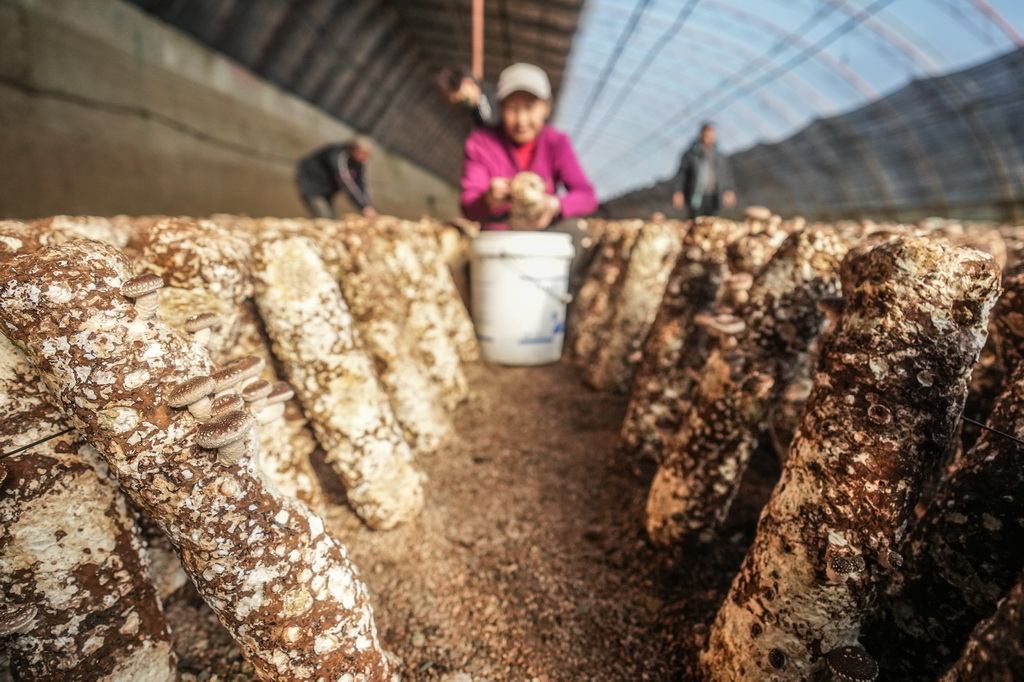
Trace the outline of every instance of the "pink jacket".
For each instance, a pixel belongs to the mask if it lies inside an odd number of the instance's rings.
[[[496,207],[492,212],[485,199],[492,178],[499,177],[510,178],[520,171],[513,150],[513,143],[501,129],[478,128],[468,136],[465,146],[465,156],[461,185],[462,190],[460,205],[463,213],[468,219],[480,221],[484,230],[504,230],[508,228],[504,221],[508,210],[507,206]],[[597,199],[593,188],[579,164],[568,136],[545,124],[540,133],[536,149],[528,170],[535,172],[545,180],[548,194],[555,194],[559,184],[566,189],[560,197],[562,212],[555,220],[590,214],[597,208]]]

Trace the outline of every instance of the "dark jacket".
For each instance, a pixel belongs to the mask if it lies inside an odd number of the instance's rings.
[[[350,158],[348,144],[333,144],[322,147],[299,160],[297,168],[297,183],[301,194],[308,197],[319,196],[329,198],[339,191],[343,191],[360,210],[372,204],[367,190],[364,165]]]
[[[683,156],[674,186],[675,190],[683,193],[687,207],[692,215],[712,215],[722,206],[722,192],[733,189],[732,178],[727,161],[719,152],[716,145],[708,150],[698,138]],[[715,185],[710,194],[706,185],[708,171],[713,169]]]
[[[472,110],[473,121],[476,126],[491,127],[497,126],[501,121],[500,103],[498,100],[495,87],[486,82],[477,81],[477,84],[480,88],[481,92],[476,105]]]

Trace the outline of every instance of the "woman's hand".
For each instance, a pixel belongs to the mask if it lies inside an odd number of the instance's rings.
[[[490,186],[485,196],[487,204],[492,210],[509,201],[510,178],[492,178],[490,182]]]
[[[536,220],[532,221],[527,225],[527,229],[538,230],[544,230],[550,225],[552,221],[561,211],[561,204],[559,198],[553,195],[548,195],[542,213],[538,216]]]

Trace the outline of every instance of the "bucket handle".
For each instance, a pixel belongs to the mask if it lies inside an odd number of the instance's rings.
[[[510,262],[510,267],[519,274],[520,278],[525,280],[533,284],[547,295],[559,303],[567,305],[573,300],[573,295],[568,293],[562,294],[556,294],[546,287],[542,281],[527,274],[518,268]],[[525,257],[523,256],[516,256],[503,251],[497,255],[498,258],[510,261]]]

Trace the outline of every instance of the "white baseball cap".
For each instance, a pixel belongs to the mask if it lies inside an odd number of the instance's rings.
[[[501,72],[497,84],[497,96],[500,101],[514,92],[523,91],[531,94],[544,101],[551,97],[551,89],[549,80],[545,72],[538,66],[526,63],[517,63],[508,67]]]

